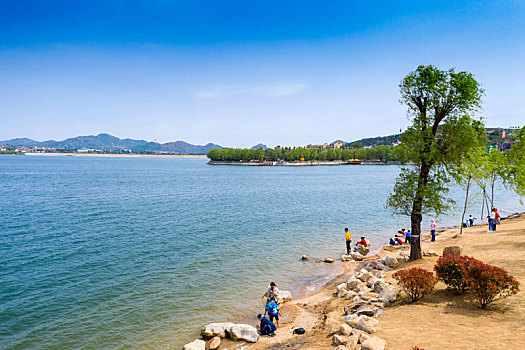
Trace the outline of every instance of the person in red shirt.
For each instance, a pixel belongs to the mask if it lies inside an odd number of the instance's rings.
[[[361,245],[363,245],[366,249],[367,245],[368,245],[366,239],[365,241],[365,237],[361,237],[361,240],[356,243],[356,246]]]

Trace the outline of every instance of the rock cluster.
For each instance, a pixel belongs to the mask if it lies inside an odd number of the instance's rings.
[[[383,277],[384,271],[390,270],[406,259],[387,256],[379,260],[371,261],[365,264],[350,277],[347,282],[337,285],[335,293],[336,297],[351,301],[344,309],[346,315],[338,330],[334,328],[330,334],[333,338],[333,342],[336,350],[385,350],[387,341],[372,335],[376,332],[376,327],[379,322],[377,318],[383,312],[383,308],[397,299],[397,291],[396,287],[384,281]]]

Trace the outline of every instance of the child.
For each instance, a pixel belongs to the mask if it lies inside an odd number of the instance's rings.
[[[262,297],[262,298],[266,297],[267,299],[267,303],[271,301],[269,300],[272,298],[277,298],[277,297],[279,294],[279,292],[276,286],[275,282],[271,282],[269,287],[268,289]]]
[[[407,232],[406,230],[405,239],[405,243],[410,243],[411,233],[409,229]]]
[[[431,242],[435,242],[435,233],[437,225],[436,224],[434,219],[431,219],[431,226],[430,224],[431,230]]]
[[[275,300],[276,299],[272,297],[269,302],[266,306],[265,311],[265,316],[267,313],[271,322],[273,322],[274,318],[277,322],[277,326],[279,326],[279,319],[280,311],[278,306]]]

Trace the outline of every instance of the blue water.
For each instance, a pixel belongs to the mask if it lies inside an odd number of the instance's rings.
[[[312,290],[337,271],[337,267],[301,262],[300,255],[337,257],[344,248],[343,227],[349,227],[355,238],[364,233],[377,248],[399,227],[409,227],[407,218],[393,216],[383,207],[399,169],[395,166],[281,167],[239,167],[206,165],[204,159],[181,159],[3,156],[0,160],[0,341],[1,349],[141,349],[178,348],[198,335],[199,326],[212,321],[251,321],[262,306],[260,298],[270,280],[275,280],[281,289],[290,290],[296,295]],[[500,189],[495,196],[502,214],[524,210],[516,196]],[[441,225],[458,225],[458,215],[441,218]]]

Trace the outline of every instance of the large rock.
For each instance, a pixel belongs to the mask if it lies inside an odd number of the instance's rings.
[[[226,338],[229,331],[233,325],[233,323],[226,322],[224,323],[212,323],[207,325],[203,327],[201,331],[201,335],[205,338],[211,338],[217,336],[221,338]]]
[[[365,257],[359,253],[357,252],[351,252],[350,254],[353,259],[357,261],[362,261]]]
[[[352,331],[352,327],[345,323],[344,323],[340,325],[340,329],[339,332],[341,335],[345,335],[347,336],[351,335]]]
[[[368,339],[364,341],[361,345],[361,350],[384,350],[386,347],[386,341],[380,338],[374,336],[374,337]]]
[[[366,281],[367,287],[372,288],[373,290],[374,285],[378,280],[378,278],[373,275],[369,277]]]
[[[220,346],[221,340],[218,336],[211,338],[206,344],[206,350],[215,350],[219,348]]]
[[[346,345],[347,343],[346,339],[343,337],[339,335],[335,334],[333,337],[333,343],[336,345]]]
[[[357,348],[358,348],[358,341],[359,337],[356,335],[352,335],[347,339],[347,343],[346,347],[349,349],[353,350]]]
[[[322,258],[321,260],[326,263],[334,263],[334,259],[329,257],[330,258]]]
[[[197,339],[192,342],[185,345],[184,344],[183,350],[205,350],[205,341],[198,339]]]
[[[397,258],[390,256],[386,256],[383,261],[384,261],[384,265],[391,267],[393,267],[399,263],[397,259]]]
[[[284,303],[285,302],[290,301],[292,300],[292,296],[291,292],[287,291],[279,291],[279,293],[276,298],[277,303],[280,305]]]
[[[359,334],[358,341],[361,345],[362,344],[367,340],[371,338],[370,337],[367,333],[361,333],[362,334]]]
[[[348,290],[353,290],[358,286],[359,282],[359,281],[355,276],[351,276],[349,280],[347,281],[346,285]]]
[[[345,289],[341,289],[337,294],[337,297],[340,298],[344,298],[348,293],[349,292]]]
[[[243,340],[249,343],[254,343],[258,341],[259,335],[256,328],[250,325],[244,324],[234,324],[228,332],[232,340]]]
[[[348,291],[345,297],[345,299],[349,300],[355,298],[357,296],[357,292],[353,291]]]
[[[363,331],[368,333],[371,334],[376,332],[375,328],[374,328],[377,322],[377,320],[370,318],[366,316],[360,316],[359,321],[357,324],[356,328]]]
[[[443,256],[448,255],[461,256],[463,250],[461,246],[457,246],[457,245],[455,246],[448,246],[443,249]]]
[[[341,256],[341,260],[344,262],[351,262],[355,260],[353,258],[352,255],[348,254],[342,254]]]
[[[389,286],[384,287],[378,295],[377,298],[381,300],[385,300],[389,302],[390,303],[395,301],[397,297],[397,292],[395,287],[391,285],[387,285]]]
[[[357,328],[357,325],[360,319],[355,314],[353,315],[349,315],[344,318],[344,320],[349,326],[353,328]]]
[[[384,288],[388,286],[382,279],[378,279],[374,284],[372,288],[375,293],[380,293]]]
[[[346,283],[342,283],[336,286],[336,291],[338,292],[343,289],[347,289],[347,285]]]
[[[366,282],[368,278],[369,278],[373,275],[369,273],[371,272],[366,271],[368,272],[361,273],[358,277],[361,281]]]

